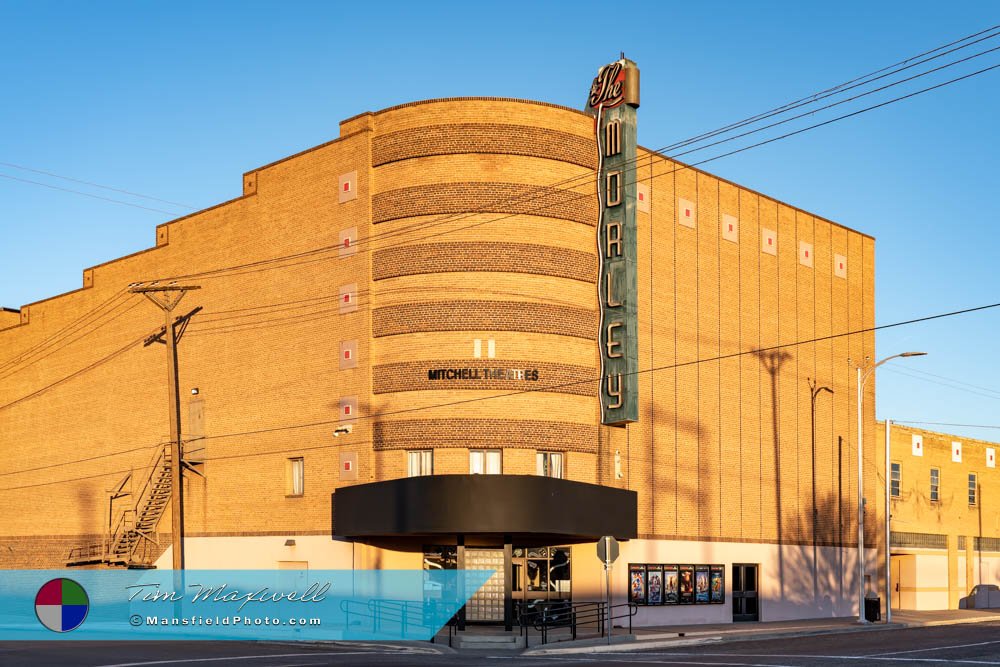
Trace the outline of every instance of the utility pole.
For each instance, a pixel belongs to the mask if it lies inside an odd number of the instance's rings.
[[[187,291],[200,289],[200,286],[188,286],[170,285],[158,287],[154,284],[147,286],[133,286],[130,292],[142,294],[163,311],[165,320],[163,330],[147,338],[144,345],[148,346],[154,343],[164,343],[167,347],[167,353],[171,458],[170,464],[171,480],[172,542],[173,552],[172,566],[175,572],[184,570],[183,528],[184,524],[183,503],[182,452],[177,346],[192,316],[201,310],[201,306],[180,317],[173,318],[173,311]]]

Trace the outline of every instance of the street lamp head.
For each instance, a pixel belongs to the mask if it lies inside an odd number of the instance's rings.
[[[911,351],[905,352],[900,354],[901,357],[908,357],[925,356],[929,353],[918,351]]]

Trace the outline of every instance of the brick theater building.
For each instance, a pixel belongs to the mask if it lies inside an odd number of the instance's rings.
[[[856,614],[857,481],[855,371],[846,361],[875,355],[873,333],[831,336],[870,328],[874,321],[874,240],[869,236],[637,146],[638,70],[625,59],[600,70],[583,111],[540,102],[498,98],[437,99],[363,113],[340,123],[340,138],[245,173],[240,197],[156,227],[155,247],[84,270],[82,288],[0,314],[0,567],[172,565],[171,453],[163,311],[137,291],[193,286],[173,312],[185,319],[178,350],[187,568],[496,568],[498,573],[469,604],[468,619],[501,622],[518,599],[600,599],[604,574],[593,545],[604,534],[623,540],[612,574],[615,601],[638,601],[637,625],[774,619]],[[874,383],[868,383],[864,404],[865,496],[877,499],[876,472],[885,466],[874,420]],[[882,511],[866,514],[866,545],[881,545]],[[870,576],[879,576],[875,549],[869,550]],[[814,395],[810,380],[833,390]]]

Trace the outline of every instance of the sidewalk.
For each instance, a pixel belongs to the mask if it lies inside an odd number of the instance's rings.
[[[860,625],[855,618],[831,618],[770,622],[664,626],[635,628],[632,635],[626,634],[626,630],[617,629],[610,645],[601,637],[569,641],[555,641],[527,649],[524,653],[530,655],[547,654],[632,651],[721,642],[762,640],[771,638],[872,631],[995,621],[1000,621],[1000,609],[986,610],[961,610],[936,611],[892,611],[892,623],[880,622]]]

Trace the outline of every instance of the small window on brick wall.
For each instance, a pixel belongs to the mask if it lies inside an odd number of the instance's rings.
[[[564,478],[564,454],[561,452],[538,452],[536,456],[536,471],[538,475],[559,478]]]
[[[408,472],[408,476],[412,477],[416,476],[433,475],[433,450],[415,450],[407,452]]]
[[[897,462],[891,462],[890,487],[890,493],[891,497],[896,498],[900,497],[901,491],[901,464]]]
[[[304,459],[300,457],[286,459],[286,496],[300,496],[304,495]]]
[[[473,340],[473,354],[474,358],[482,358],[483,354],[483,340],[478,338]],[[486,340],[486,356],[491,359],[496,357],[496,348],[495,339],[491,338]]]
[[[971,472],[968,476],[968,498],[970,506],[975,506],[977,503],[977,475]]]
[[[501,450],[497,449],[495,450],[470,450],[470,474],[501,474]]]
[[[930,502],[938,502],[940,497],[940,470],[936,468],[932,468],[930,471]]]

